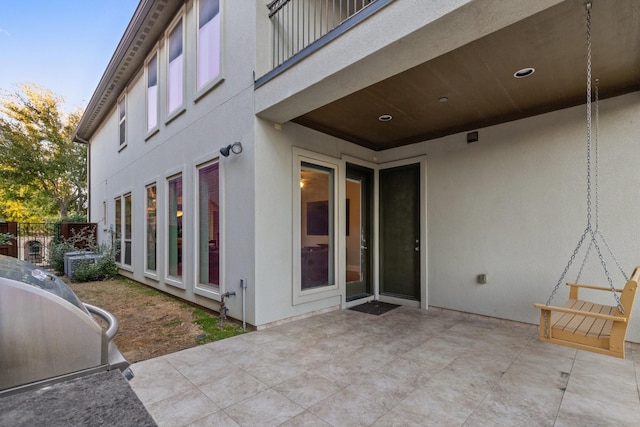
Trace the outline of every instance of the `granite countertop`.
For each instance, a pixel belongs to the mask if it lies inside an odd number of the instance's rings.
[[[84,426],[102,425],[109,426],[156,426],[156,424],[119,370],[114,370],[94,374],[59,383],[41,389],[26,391],[18,394],[0,398],[0,426]]]

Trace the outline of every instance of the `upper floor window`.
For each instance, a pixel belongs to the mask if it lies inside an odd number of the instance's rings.
[[[173,114],[183,106],[184,100],[184,53],[183,46],[184,42],[183,23],[183,18],[181,17],[170,31],[168,39],[168,68],[167,89],[168,115]]]
[[[198,5],[197,74],[197,90],[200,91],[217,78],[220,72],[220,0],[199,0]]]
[[[148,60],[146,65],[147,87],[147,133],[152,131],[158,126],[158,73],[157,52],[154,52]]]
[[[118,105],[119,129],[119,147],[123,147],[126,143],[126,97],[124,96],[119,100]]]

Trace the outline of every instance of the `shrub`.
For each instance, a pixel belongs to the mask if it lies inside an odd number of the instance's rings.
[[[75,266],[72,280],[76,282],[83,282],[104,280],[117,276],[118,270],[114,259],[110,249],[101,253],[102,256],[97,259],[97,263],[92,260],[82,260]]]
[[[16,238],[15,237],[15,236],[9,233],[0,233],[0,246],[5,245],[12,245],[12,239]]]
[[[116,276],[118,271],[115,261],[115,254],[113,249],[110,245],[104,244],[98,245],[95,241],[92,234],[81,232],[79,233],[74,233],[71,237],[52,243],[50,254],[50,265],[60,274],[64,274],[64,255],[69,252],[82,251],[88,251],[100,256],[96,262],[88,259],[80,261],[74,268],[73,281],[81,282],[102,280]]]

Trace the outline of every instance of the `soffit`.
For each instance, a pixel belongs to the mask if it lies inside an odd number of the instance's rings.
[[[85,110],[84,114],[75,132],[74,139],[78,138],[88,141],[115,104],[117,99],[143,64],[148,54],[162,36],[165,29],[183,4],[184,0],[142,0],[138,6],[101,79]]]
[[[569,0],[448,53],[295,118],[294,122],[375,150],[381,150],[484,127],[577,105],[586,102],[586,10],[582,1]],[[600,79],[600,97],[605,98],[640,90],[640,3],[634,0],[598,0],[593,2],[591,31],[592,45],[592,77]],[[533,66],[537,70],[528,78],[514,79],[514,71]],[[392,121],[382,122],[377,119],[382,113],[393,116]],[[424,48],[429,49],[429,41],[424,39]],[[447,102],[438,102],[441,97],[449,98]]]

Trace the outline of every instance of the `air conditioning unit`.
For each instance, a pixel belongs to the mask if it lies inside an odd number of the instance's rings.
[[[68,258],[68,271],[66,274],[69,279],[74,280],[74,270],[76,270],[82,266],[88,264],[97,264],[102,255],[90,254],[81,255],[73,256]]]
[[[70,276],[69,267],[69,259],[73,257],[84,255],[90,255],[94,254],[94,252],[86,251],[74,251],[72,252],[68,252],[64,254],[64,274],[68,277],[72,277]]]

